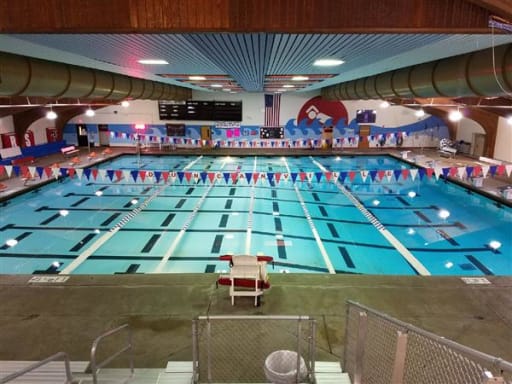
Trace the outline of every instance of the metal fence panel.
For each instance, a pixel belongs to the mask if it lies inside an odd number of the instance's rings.
[[[448,340],[359,304],[348,301],[347,306],[347,324],[344,357],[344,371],[348,372],[354,384],[386,384],[412,383],[417,384],[437,384],[441,383],[460,384],[481,384],[485,382],[484,376],[487,371],[495,377],[502,377],[506,383],[512,383],[512,364]],[[397,342],[400,334],[402,342],[397,355]]]
[[[196,321],[197,333],[196,342],[197,366],[197,381],[221,383],[236,382],[240,383],[251,382],[267,382],[265,374],[265,361],[272,352],[279,351],[297,351],[304,360],[301,367],[311,376],[314,369],[314,344],[314,320],[300,317],[242,316],[233,317],[219,316],[218,317],[200,318]],[[288,363],[295,369],[300,361],[296,357]]]

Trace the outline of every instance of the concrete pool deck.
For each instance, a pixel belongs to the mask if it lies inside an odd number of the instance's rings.
[[[134,332],[136,367],[163,368],[168,361],[192,360],[191,319],[200,315],[310,315],[318,320],[318,352],[321,360],[336,360],[342,357],[343,352],[346,299],[354,300],[410,323],[486,353],[512,362],[512,277],[488,276],[490,284],[468,285],[458,277],[447,277],[275,274],[271,275],[272,289],[265,294],[261,307],[254,307],[252,298],[237,298],[235,306],[231,306],[227,287],[215,288],[216,274],[159,275],[71,276],[65,283],[28,283],[32,275],[0,275],[0,360],[39,360],[59,351],[67,351],[73,360],[88,360],[92,341],[103,332],[128,321]],[[1,193],[0,200],[32,186],[24,186],[18,176],[2,181],[9,189]],[[470,164],[474,159],[458,156],[454,159],[437,158],[435,149],[421,153],[444,164]],[[356,152],[306,151],[286,153],[279,149],[274,155],[352,155]],[[510,182],[510,178],[485,178],[483,187],[492,193],[493,189]],[[60,154],[37,160],[37,166],[44,166],[59,161],[66,166]],[[230,149],[204,152],[212,155],[243,154]],[[170,153],[177,155],[198,154],[202,152],[177,150]],[[86,160],[88,151],[82,149],[82,166],[95,164]],[[112,156],[121,153],[130,153],[133,149],[114,149]],[[262,155],[272,155],[268,150],[256,152]]]
[[[135,367],[162,368],[170,361],[192,360],[191,319],[201,315],[308,315],[317,319],[317,360],[342,360],[344,337],[346,300],[350,299],[384,312],[399,319],[481,351],[511,361],[512,349],[512,277],[486,276],[490,284],[469,285],[457,277],[382,276],[354,275],[271,274],[272,288],[264,294],[261,306],[255,307],[251,297],[238,298],[232,307],[227,287],[215,288],[216,274],[72,276],[64,283],[29,283],[30,275],[0,275],[0,360],[39,360],[59,351],[66,351],[74,361],[88,360],[92,341],[105,331],[128,322],[134,333]]]

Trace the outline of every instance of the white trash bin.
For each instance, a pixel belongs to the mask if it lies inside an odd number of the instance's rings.
[[[264,370],[266,378],[272,383],[279,384],[284,384],[297,383],[297,353],[289,350],[277,350],[268,355],[265,361]],[[307,368],[304,359],[300,356],[299,382],[302,382],[307,376]]]

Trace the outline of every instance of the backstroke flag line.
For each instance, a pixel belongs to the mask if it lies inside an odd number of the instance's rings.
[[[265,114],[264,127],[278,127],[280,118],[280,102],[281,94],[265,94]]]

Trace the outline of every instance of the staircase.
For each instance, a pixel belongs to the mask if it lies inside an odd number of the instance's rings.
[[[192,384],[192,361],[175,362],[169,362],[165,369],[135,369],[133,377],[127,380],[129,369],[101,369],[98,378],[98,384],[118,384],[122,383],[139,384]],[[62,362],[56,361],[45,365],[9,382],[15,384],[58,384],[67,382]],[[339,362],[315,362],[315,375],[317,384],[351,384],[348,374],[342,372]],[[71,361],[71,371],[75,380],[72,384],[93,384],[92,375],[86,373],[90,363],[86,361]],[[0,361],[0,384],[3,377],[29,366],[34,361]]]

